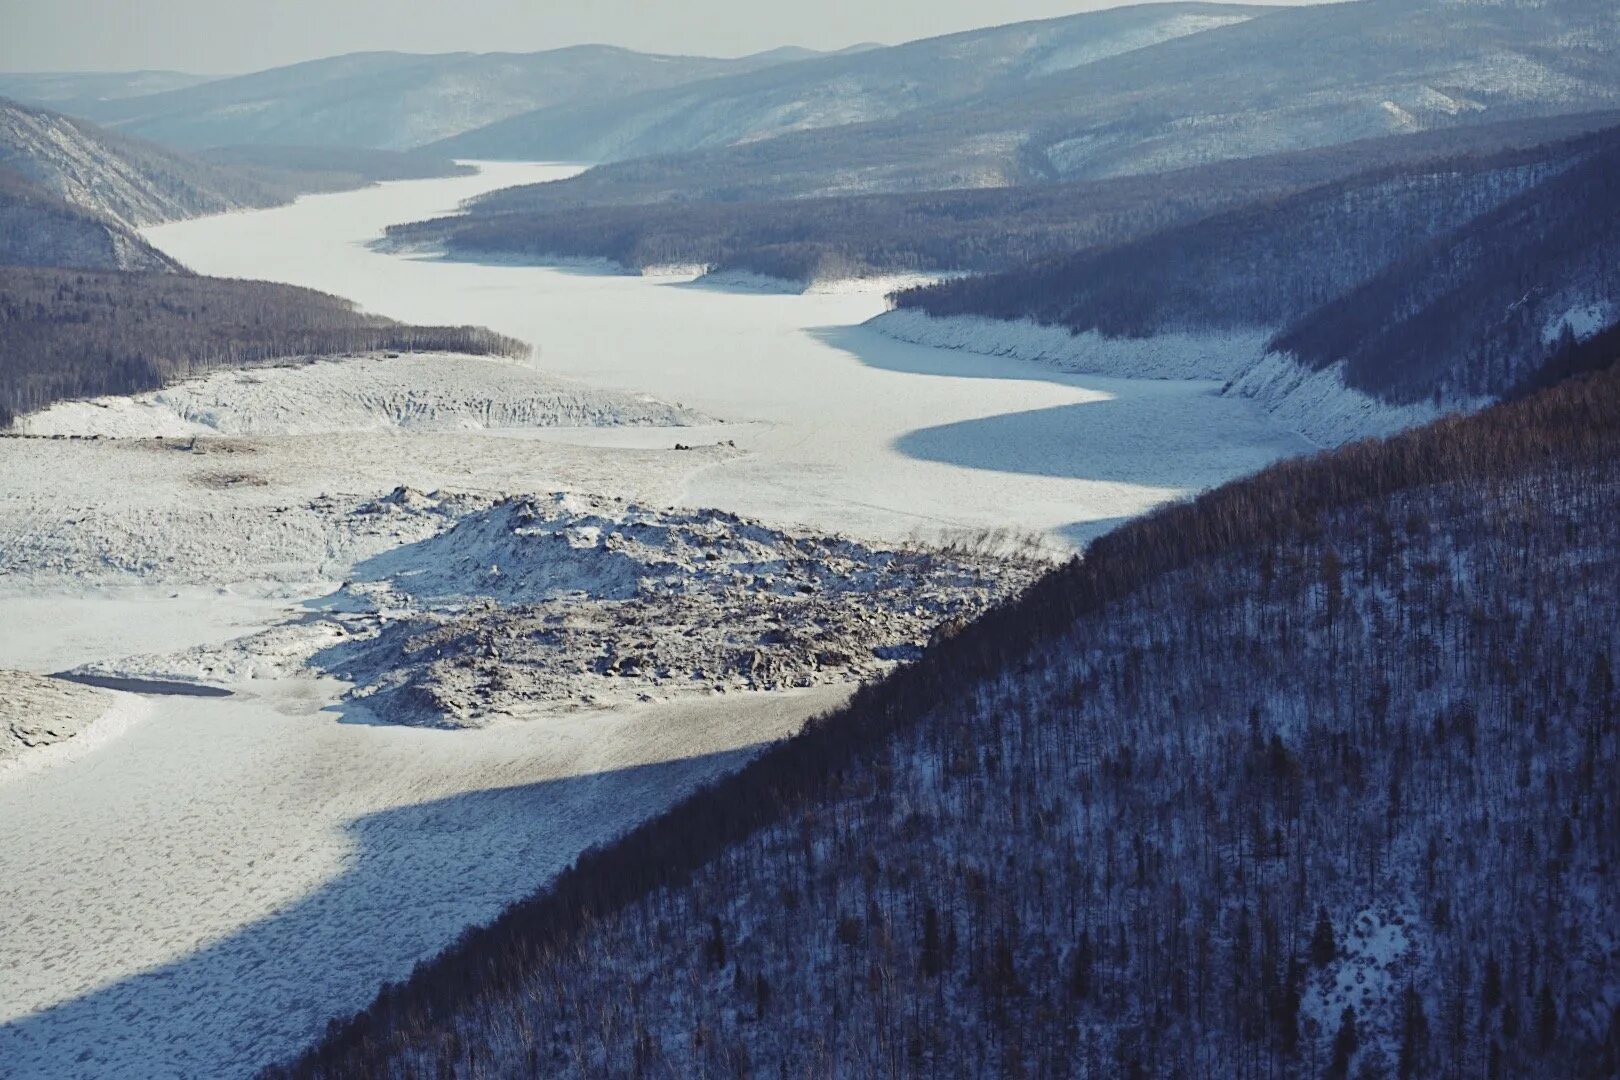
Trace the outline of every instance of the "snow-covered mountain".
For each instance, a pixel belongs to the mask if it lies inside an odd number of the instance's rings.
[[[690,81],[793,61],[798,53],[775,53],[738,59],[652,55],[594,44],[535,53],[446,54],[360,53],[292,65],[160,93],[101,103],[86,110],[90,118],[133,134],[191,150],[240,144],[313,145],[392,149],[412,148],[536,108],[584,99],[596,100],[679,85]]]
[[[1607,0],[1540,0],[1534,3],[1462,3],[1445,0],[1358,0],[1348,3],[1286,8],[1133,49],[1041,77],[1008,81],[967,100],[926,105],[887,119],[802,131],[669,157],[605,165],[547,191],[543,199],[554,206],[703,199],[730,201],[838,193],[1002,186],[1061,179],[1144,173],[1209,161],[1485,121],[1613,107],[1620,102],[1620,7]]]
[[[106,102],[188,88],[211,80],[216,77],[161,70],[139,70],[123,72],[0,72],[0,95],[32,105],[50,108],[76,115],[86,115]]]
[[[882,120],[921,108],[972,98],[999,88],[1015,91],[1031,80],[1077,68],[1162,41],[1244,21],[1265,9],[1218,3],[1167,3],[1135,6],[977,30],[693,83],[676,91],[644,93],[616,99],[603,94],[523,114],[450,138],[434,148],[457,157],[535,160],[606,161],[728,145],[794,131]]]

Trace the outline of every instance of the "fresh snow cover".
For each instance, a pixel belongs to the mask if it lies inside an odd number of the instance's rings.
[[[641,395],[600,390],[548,376],[518,362],[467,356],[416,354],[391,357],[312,358],[276,366],[217,372],[146,394],[60,403],[23,418],[14,426],[23,433],[141,437],[221,434],[238,436],[312,434],[346,431],[439,431],[623,425],[674,426],[709,422],[700,414]]]
[[[490,188],[569,174],[563,167],[502,165],[472,177],[405,182],[149,230],[149,239],[199,272],[291,282],[351,297],[370,310],[419,323],[480,324],[536,344],[538,357],[488,389],[491,400],[533,400],[542,379],[574,379],[584,400],[643,394],[725,422],[677,429],[633,426],[461,428],[468,411],[481,417],[465,359],[442,356],[335,362],[199,380],[164,399],[88,408],[132,425],[208,422],[184,437],[44,438],[0,437],[0,667],[40,674],[76,667],[160,678],[205,655],[231,663],[193,676],[232,691],[231,697],[140,696],[149,715],[81,756],[9,778],[0,788],[0,1059],[9,1078],[243,1073],[293,1052],[462,932],[542,884],[569,861],[842,700],[848,686],[684,696],[633,704],[558,712],[553,701],[510,702],[509,714],[470,731],[371,723],[343,701],[354,685],[309,670],[310,626],[330,645],[351,616],[469,619],[487,598],[442,596],[399,613],[391,560],[412,544],[427,552],[479,509],[559,496],[560,530],[602,557],[631,504],[693,533],[720,525],[720,549],[763,528],[780,555],[794,537],[807,586],[836,565],[864,574],[887,556],[841,556],[830,534],[871,553],[1004,528],[1066,551],[1120,519],[1306,448],[1247,400],[1220,398],[1209,381],[1103,379],[898,341],[861,324],[885,308],[873,293],[779,295],[687,287],[688,278],[617,277],[574,269],[393,257],[369,247],[385,225],[437,215]],[[397,408],[364,397],[408,369],[439,412],[426,428],[396,425]],[[515,591],[501,618],[548,612]],[[903,630],[909,641],[930,615],[926,591]],[[98,434],[82,417],[58,432]],[[717,576],[718,597],[747,587]]]
[[[1077,334],[1066,327],[1043,325],[1030,320],[1000,320],[976,316],[935,317],[912,309],[895,309],[875,318],[867,325],[900,341],[1042,363],[1064,371],[1128,378],[1229,380],[1262,356],[1275,330],[1262,328],[1224,333],[1205,332],[1165,333],[1143,338],[1110,338],[1093,331]]]
[[[623,830],[839,701],[845,689],[723,698],[455,732],[338,722],[322,709],[330,690],[300,679],[287,684],[255,683],[229,698],[154,698],[153,715],[95,754],[0,782],[0,898],[6,914],[0,928],[0,1058],[8,1078],[243,1076],[304,1046],[334,1017],[369,1002],[381,981],[403,979],[415,964],[548,880],[584,848]]]
[[[1045,53],[1027,72],[1027,78],[1037,78],[1076,68],[1112,56],[1183,36],[1248,20],[1252,15],[1248,13],[1227,14],[1182,14],[1131,30],[1118,33],[1100,41],[1063,43]]]
[[[1339,957],[1320,969],[1310,972],[1299,1007],[1305,1035],[1329,1046],[1340,1025],[1344,1007],[1352,1007],[1356,1012],[1358,1034],[1363,1046],[1377,1046],[1386,1060],[1395,1060],[1399,1052],[1401,995],[1406,982],[1430,986],[1433,972],[1420,944],[1423,938],[1420,916],[1408,905],[1390,904],[1359,912],[1338,926]],[[1435,1003],[1425,1003],[1432,1016]]]

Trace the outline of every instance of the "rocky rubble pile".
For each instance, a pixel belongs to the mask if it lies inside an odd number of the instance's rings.
[[[573,495],[509,499],[467,514],[441,535],[372,559],[326,605],[342,633],[329,633],[309,663],[357,684],[350,699],[379,720],[464,727],[535,706],[568,708],[663,698],[680,693],[776,690],[866,678],[917,653],[937,627],[966,620],[1031,581],[1041,565],[990,553],[876,548],[847,538],[794,534],[717,511],[660,510]],[[390,500],[418,507],[428,497],[402,490]]]

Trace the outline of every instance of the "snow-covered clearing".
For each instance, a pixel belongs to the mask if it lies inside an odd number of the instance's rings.
[[[247,370],[218,372],[146,394],[61,403],[25,418],[16,426],[25,433],[127,437],[316,434],[355,431],[439,431],[623,425],[674,426],[707,422],[701,414],[642,395],[596,389],[539,373],[526,364],[506,360],[434,354],[385,357],[318,358]]]
[[[906,655],[938,620],[964,615],[1027,575],[967,543],[933,558],[899,550],[907,541],[1011,530],[1066,549],[1120,519],[1304,448],[1247,402],[1217,397],[1214,382],[1148,382],[1031,372],[1020,361],[904,344],[859,325],[884,308],[873,293],[778,295],[689,287],[689,281],[388,256],[368,246],[385,225],[442,213],[484,189],[566,174],[561,168],[496,164],[477,177],[401,183],[152,230],[151,240],[202,273],[265,278],[325,289],[413,323],[484,324],[538,346],[526,367],[440,356],[353,360],[209,377],[136,400],[78,405],[32,419],[40,432],[144,438],[0,438],[0,667],[43,674],[77,666],[124,675],[216,682],[230,697],[141,696],[145,717],[84,753],[0,784],[0,1064],[7,1077],[238,1075],[292,1051],[474,923],[529,892],[570,859],[842,699],[848,679]],[[476,731],[355,721],[410,719],[344,702],[355,686],[318,672],[351,674],[365,691],[424,676],[451,701],[478,705]],[[490,711],[482,675],[492,660],[506,696]],[[371,633],[381,652],[330,650]]]

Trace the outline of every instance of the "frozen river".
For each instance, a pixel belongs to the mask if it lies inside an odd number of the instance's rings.
[[[567,167],[490,163],[475,177],[398,184],[306,200],[288,208],[184,222],[147,231],[153,241],[200,273],[287,281],[352,298],[371,311],[418,323],[485,325],[536,344],[541,368],[608,387],[649,392],[731,422],[714,436],[733,439],[750,454],[696,475],[682,494],[687,504],[717,506],[774,521],[897,539],[959,528],[1008,527],[1041,532],[1068,546],[1172,496],[1218,483],[1303,447],[1239,400],[1216,398],[1211,384],[1065,376],[1032,364],[899,343],[859,325],[885,308],[881,295],[751,293],[580,270],[464,263],[383,255],[367,246],[388,225],[452,212],[462,200],[492,189],[571,175]],[[594,431],[562,437],[669,442],[667,433]]]
[[[268,440],[246,448],[239,464],[260,486],[223,490],[194,483],[206,460],[110,441],[0,442],[0,543],[59,536],[65,551],[115,536],[132,545],[172,537],[195,566],[217,565],[217,579],[176,589],[157,576],[147,589],[23,591],[0,579],[0,667],[38,671],[227,639],[292,615],[301,593],[264,587],[252,559],[280,542],[255,532],[273,507],[303,505],[329,491],[378,495],[400,484],[540,492],[570,487],[659,503],[714,506],[758,517],[889,539],[1011,525],[1067,547],[1162,500],[1254,469],[1303,445],[1207,384],[1074,378],[1016,362],[900,344],[859,326],[883,308],[881,296],[735,293],[669,279],[383,255],[367,246],[386,225],[450,211],[483,190],[567,174],[559,166],[493,165],[476,177],[403,183],[149,230],[156,243],[200,273],[273,279],[328,290],[412,323],[480,323],[534,342],[540,369],[609,388],[648,392],[726,421],[714,428],[557,430],[532,437],[374,435]],[[449,732],[342,723],[329,708],[342,687],[326,680],[266,679],[243,684],[231,698],[151,698],[144,718],[122,735],[58,767],[0,781],[0,1077],[233,1076],[290,1053],[458,934],[546,880],[584,847],[627,826],[838,700],[842,691],[717,697]],[[674,442],[735,441],[741,452],[669,453]]]

